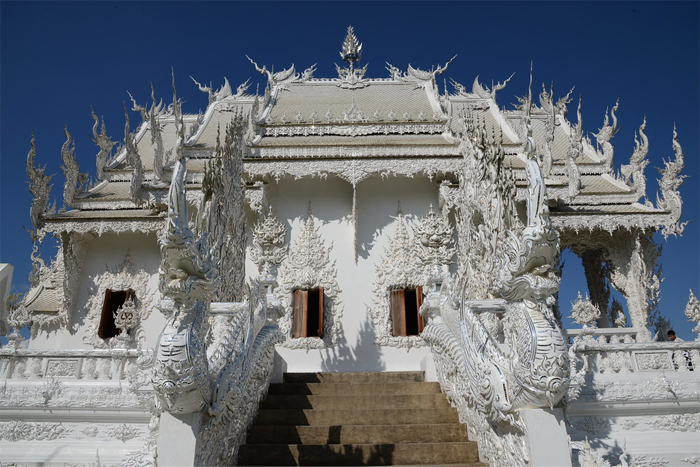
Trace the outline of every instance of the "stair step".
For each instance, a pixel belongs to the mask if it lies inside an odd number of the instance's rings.
[[[246,437],[246,443],[240,447],[238,465],[260,466],[295,465],[334,466],[387,465],[410,467],[487,467],[479,463],[477,443],[467,441],[467,427],[459,423],[458,411],[452,407],[436,382],[424,382],[424,372],[297,373],[284,373],[284,384],[272,384]]]
[[[375,409],[341,410],[289,409],[260,409],[254,425],[312,425],[384,425],[388,422],[396,424],[425,424],[448,423],[459,423],[458,414],[454,408],[430,408],[428,409]]]
[[[436,394],[390,395],[377,394],[352,396],[348,395],[270,395],[263,402],[259,408],[263,409],[368,409],[372,408],[389,409],[417,409],[440,408],[449,408],[450,404],[442,393]]]
[[[476,443],[467,442],[453,443],[414,443],[392,444],[338,444],[316,445],[290,444],[286,445],[264,444],[248,444],[241,446],[239,465],[381,465],[412,464],[422,465],[460,463],[479,463]]]
[[[385,383],[278,383],[270,385],[268,393],[270,396],[275,395],[356,395],[379,394],[389,395],[396,394],[442,394],[438,382],[387,382]]]
[[[245,441],[249,444],[267,444],[271,443],[282,444],[350,444],[423,443],[450,442],[462,442],[466,440],[466,427],[458,423],[450,424],[377,425],[316,426],[252,426]]]
[[[340,373],[326,373],[322,372],[312,373],[284,373],[284,383],[385,383],[408,382],[424,382],[424,372],[420,371],[408,371],[404,372],[362,372]]]

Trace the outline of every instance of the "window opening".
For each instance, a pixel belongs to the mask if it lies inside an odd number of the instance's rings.
[[[414,288],[409,288],[395,289],[390,291],[390,300],[392,323],[392,332],[394,336],[405,336],[420,335],[424,327],[423,317],[420,315],[419,311],[423,301],[422,286]]]
[[[307,290],[299,289],[293,291],[292,330],[292,338],[307,337],[323,337],[323,288],[316,288]]]
[[[135,299],[135,291],[131,289],[123,290],[118,290],[106,289],[98,332],[98,336],[104,339],[114,337],[120,334],[121,330],[116,327],[114,318],[114,314],[128,299]]]

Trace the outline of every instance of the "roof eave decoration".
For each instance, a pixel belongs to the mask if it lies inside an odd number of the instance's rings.
[[[670,235],[681,236],[688,221],[680,222],[682,211],[682,200],[679,189],[686,175],[680,175],[684,165],[684,156],[682,148],[677,138],[677,132],[674,124],[672,145],[676,156],[674,161],[664,159],[664,168],[657,168],[662,177],[658,181],[661,194],[657,194],[657,206],[669,212],[670,220],[663,228],[661,232],[665,239]]]
[[[26,171],[29,181],[29,190],[33,197],[30,209],[30,217],[35,229],[39,230],[43,225],[45,216],[55,213],[55,199],[52,206],[49,208],[49,199],[52,186],[50,183],[53,175],[43,175],[47,166],[34,166],[36,155],[35,136],[32,134],[30,145],[30,150],[27,156]]]

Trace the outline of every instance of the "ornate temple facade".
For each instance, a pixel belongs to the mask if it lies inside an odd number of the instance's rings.
[[[427,70],[387,66],[387,76],[370,78],[360,62],[362,46],[350,28],[341,52],[346,65],[332,78],[314,77],[315,67],[274,72],[249,60],[267,80],[264,92],[252,94],[246,81],[234,91],[227,80],[218,90],[195,83],[209,98],[204,114],[185,114],[174,86],[171,105],[132,103],[142,122],[133,131],[127,114],[122,144],[112,142],[99,118],[93,114],[98,180],[92,184],[77,165],[70,133],[62,149],[65,210],[49,207],[50,178],[37,163],[33,140],[27,160],[34,245],[30,292],[10,302],[0,325],[10,342],[0,350],[0,465],[232,465],[269,384],[285,373],[422,371],[440,385],[478,445],[482,461],[491,465],[699,465],[700,459],[700,355],[700,342],[653,342],[648,322],[660,285],[653,234],[681,235],[683,150],[673,132],[674,156],[663,167],[655,202],[648,201],[645,176],[648,148],[644,122],[628,163],[615,170],[612,139],[618,127],[614,106],[591,142],[582,129],[579,101],[577,124],[568,120],[571,93],[555,98],[552,88],[533,93],[532,81],[513,111],[501,110],[495,99],[508,80],[488,88],[475,79],[470,89],[451,78],[453,91],[440,93],[435,78],[447,72],[449,63]],[[568,248],[582,259],[588,288],[571,309],[559,306],[560,252]],[[38,255],[41,242],[52,235],[60,244],[55,258],[45,261]],[[692,294],[685,314],[700,321],[700,304]],[[563,330],[561,316],[570,312],[580,328]],[[622,304],[610,298],[613,288],[627,300]],[[23,339],[18,330],[29,326],[31,337]]]

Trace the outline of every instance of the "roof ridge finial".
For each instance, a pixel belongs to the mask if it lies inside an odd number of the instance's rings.
[[[343,42],[340,54],[343,60],[349,64],[351,71],[354,67],[354,63],[361,59],[362,46],[355,34],[353,28],[350,24],[347,29],[347,34]]]

